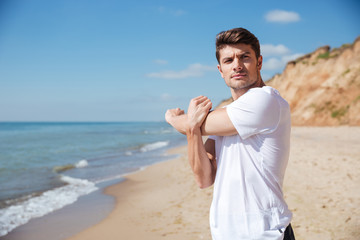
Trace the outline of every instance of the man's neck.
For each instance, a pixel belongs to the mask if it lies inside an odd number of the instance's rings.
[[[261,78],[260,81],[255,82],[254,84],[246,88],[240,89],[231,89],[231,93],[233,100],[235,100],[242,96],[244,94],[250,89],[253,88],[258,88],[256,87],[262,88],[260,87],[266,86],[264,82],[263,82]]]

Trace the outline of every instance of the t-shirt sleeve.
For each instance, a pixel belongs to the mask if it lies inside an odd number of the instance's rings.
[[[281,108],[276,98],[273,94],[260,90],[255,91],[249,91],[243,95],[238,99],[226,107],[227,113],[234,126],[242,139],[245,139],[253,135],[261,133],[270,133],[274,131],[277,127],[279,122]]]

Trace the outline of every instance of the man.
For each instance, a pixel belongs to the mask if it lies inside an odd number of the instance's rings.
[[[290,223],[292,216],[284,200],[282,190],[283,179],[289,156],[290,140],[290,111],[288,103],[282,98],[276,90],[265,85],[261,77],[262,58],[258,39],[246,29],[237,28],[219,33],[216,38],[216,55],[218,62],[218,69],[226,84],[230,89],[234,102],[225,107],[210,112],[213,103],[206,97],[200,96],[191,100],[189,106],[187,114],[178,108],[168,110],[165,115],[166,121],[180,132],[186,134],[188,142],[188,158],[197,182],[201,189],[214,184],[213,200],[210,211],[210,223],[213,240],[259,239],[264,240],[294,239]],[[211,135],[203,145],[202,135]]]

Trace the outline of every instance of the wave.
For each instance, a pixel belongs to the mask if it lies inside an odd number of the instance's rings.
[[[160,133],[163,134],[167,134],[177,132],[172,128],[168,128],[170,129],[162,129]]]
[[[133,155],[131,151],[125,151],[125,156],[129,156]]]
[[[165,128],[153,130],[145,130],[144,129],[143,134],[147,135],[148,134],[156,134],[158,135],[175,133],[177,132],[174,128],[170,127],[172,128]]]
[[[75,164],[76,169],[77,168],[81,168],[89,166],[88,165],[88,164],[87,160],[83,159],[84,160],[81,160]]]
[[[152,144],[147,144],[141,147],[140,150],[142,152],[146,152],[155,150],[161,148],[165,147],[169,145],[169,142],[167,141],[158,141],[160,142],[150,143]]]
[[[59,209],[67,205],[74,203],[80,196],[88,194],[98,189],[93,182],[87,180],[74,178],[66,176],[61,176],[61,180],[68,184],[67,185],[47,191],[39,195],[26,200],[22,202],[0,210],[0,236],[4,236],[15,228],[28,222],[30,219],[40,217]]]
[[[74,164],[68,164],[60,166],[55,166],[53,169],[54,172],[58,173],[62,172],[75,168],[80,168],[87,167],[88,165],[88,164],[87,160],[83,159],[84,160],[81,160]]]

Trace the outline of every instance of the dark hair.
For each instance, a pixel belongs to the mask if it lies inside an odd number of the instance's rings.
[[[258,58],[260,57],[260,45],[258,39],[255,37],[256,36],[246,29],[242,28],[235,28],[229,30],[220,32],[216,37],[216,57],[218,62],[220,63],[220,50],[226,46],[227,45],[231,45],[241,43],[251,45],[251,46],[255,53],[257,59]]]

